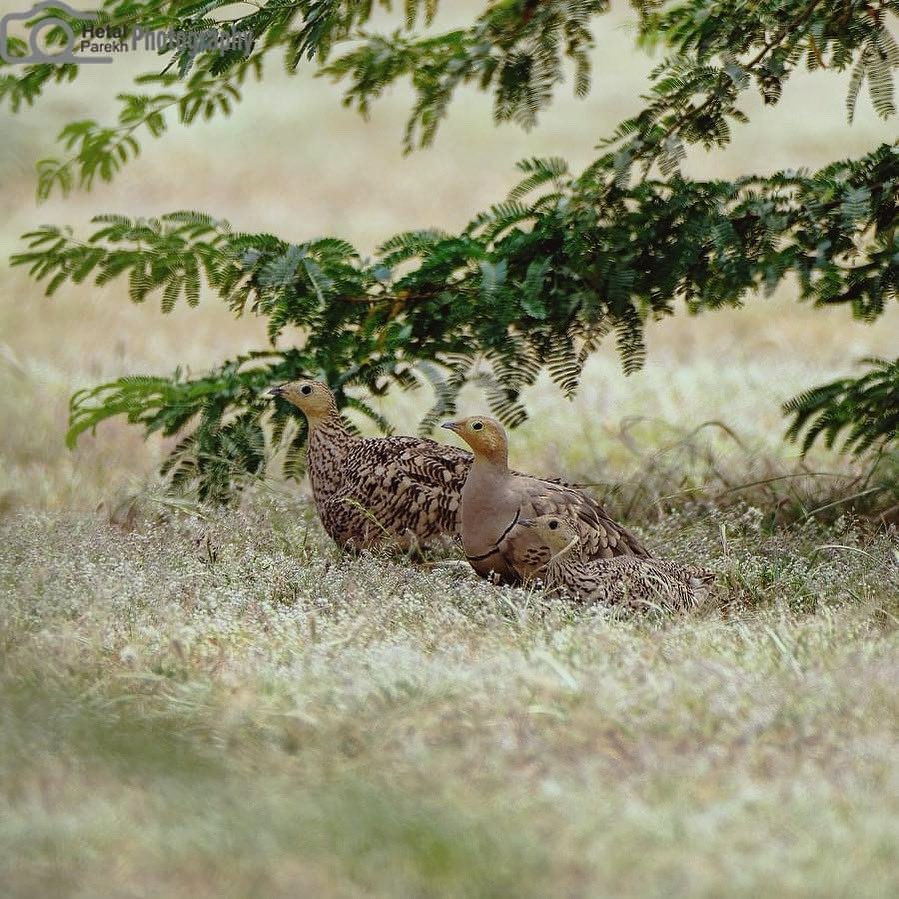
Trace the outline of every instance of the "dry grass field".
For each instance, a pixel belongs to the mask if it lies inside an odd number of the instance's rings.
[[[895,539],[866,512],[895,503],[899,473],[818,449],[803,460],[784,437],[779,404],[801,389],[851,371],[862,356],[896,355],[899,309],[872,326],[798,304],[789,289],[736,310],[650,323],[647,367],[624,379],[611,346],[595,356],[573,403],[542,382],[526,397],[531,419],[512,435],[512,465],[587,481],[662,556],[709,565],[720,574],[721,600],[682,618],[571,610],[534,590],[495,588],[468,576],[381,556],[342,559],[319,528],[302,487],[267,478],[230,511],[172,502],[153,473],[167,447],[114,420],[70,451],[63,446],[68,396],[76,389],[127,373],[168,372],[181,362],[195,370],[264,340],[263,321],[233,318],[212,296],[163,318],[155,305],[132,306],[122,286],[66,288],[50,301],[22,270],[3,263],[0,324],[0,892],[9,897],[582,896],[895,896],[899,891],[899,563]],[[0,149],[0,258],[17,250],[21,233],[45,221],[85,229],[96,212],[144,215],[194,208],[297,240],[328,234],[349,238],[366,253],[395,231],[422,226],[459,227],[512,186],[516,158],[557,153],[584,165],[597,141],[637,106],[652,60],[636,52],[623,14],[600,23],[592,94],[578,102],[565,89],[534,133],[490,125],[489,101],[473,92],[459,96],[433,148],[404,159],[399,142],[409,97],[396,90],[364,122],[339,106],[339,91],[324,81],[272,71],[229,119],[192,127],[151,143],[113,184],[35,206],[33,163],[55,152],[52,136],[69,119],[112,116],[111,99],[138,67],[134,59],[92,72],[5,124]],[[752,121],[725,153],[691,155],[687,170],[702,176],[823,164],[895,137],[896,121],[881,122],[863,105],[852,128],[844,123],[845,78],[830,74],[796,78],[774,110],[747,102]],[[400,431],[413,432],[427,397],[408,394],[382,401]],[[478,410],[482,399],[471,390],[462,410]]]

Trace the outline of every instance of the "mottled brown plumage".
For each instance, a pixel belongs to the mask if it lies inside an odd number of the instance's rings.
[[[502,541],[519,519],[552,514],[572,519],[579,535],[579,553],[586,560],[609,558],[623,555],[645,557],[649,554],[636,537],[609,517],[600,503],[583,491],[565,484],[520,474],[508,469],[508,446],[504,429],[496,420],[486,416],[474,416],[441,425],[458,434],[474,451],[474,461],[462,491],[462,540],[466,556],[478,573],[484,576],[495,576],[506,582],[516,582],[520,577],[502,553]]]
[[[470,453],[421,437],[361,438],[350,433],[340,416],[332,393],[324,383],[305,379],[275,388],[271,393],[290,402],[304,413],[308,422],[307,466],[315,504],[324,528],[340,547],[362,549],[390,543],[404,547],[427,544],[442,536],[458,534],[461,490],[473,459]]]
[[[577,548],[580,538],[573,521],[552,515],[520,520],[506,538],[503,547],[504,555],[525,582],[537,579],[542,580],[548,591],[580,602],[624,606],[637,609],[657,608],[670,609],[685,609],[699,605],[711,588],[715,573],[697,566],[682,566],[665,560],[624,556],[608,559],[586,561],[578,557]]]

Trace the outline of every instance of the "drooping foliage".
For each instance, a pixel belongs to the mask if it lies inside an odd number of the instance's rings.
[[[474,378],[485,383],[492,409],[510,425],[525,417],[519,394],[545,367],[565,392],[574,391],[584,359],[600,340],[612,334],[628,371],[644,361],[642,330],[647,319],[671,314],[680,300],[693,312],[740,303],[756,290],[772,291],[785,277],[795,278],[801,298],[819,305],[846,304],[854,316],[872,320],[899,296],[899,144],[883,145],[860,159],[836,162],[817,172],[789,172],[724,181],[691,181],[678,171],[688,145],[726,145],[732,124],[746,120],[737,103],[748,89],[774,104],[796,68],[851,70],[848,108],[851,119],[864,83],[879,115],[894,114],[893,71],[899,64],[899,47],[891,35],[899,2],[739,2],[735,0],[640,0],[638,40],[670,53],[655,70],[643,111],[620,125],[584,172],[574,175],[562,159],[526,160],[519,187],[456,234],[428,231],[399,234],[385,241],[372,261],[335,237],[290,244],[271,235],[238,233],[207,214],[177,213],[146,221],[101,215],[96,232],[82,242],[67,228],[46,227],[26,236],[28,249],[14,256],[53,292],[66,282],[125,280],[135,303],[157,293],[166,312],[181,298],[195,305],[205,283],[237,312],[266,316],[272,346],[226,363],[204,377],[128,378],[73,396],[70,440],[109,416],[123,414],[149,431],[185,435],[167,466],[176,483],[224,498],[247,472],[259,472],[272,448],[287,441],[289,471],[296,472],[304,431],[295,429],[282,408],[273,413],[261,395],[267,385],[303,374],[319,374],[337,387],[339,401],[376,413],[345,390],[359,384],[375,394],[428,381],[438,400],[421,425],[425,432],[451,407],[461,385]],[[416,93],[404,140],[408,149],[431,142],[459,84],[473,84],[493,93],[496,119],[531,126],[572,63],[577,93],[588,90],[592,19],[610,6],[594,0],[509,0],[492,4],[468,27],[436,31],[437,2],[406,2],[403,25],[387,34],[372,30],[374,3],[267,0],[228,24],[253,34],[248,54],[169,51],[169,69],[137,79],[150,94],[122,94],[118,123],[74,122],[60,136],[70,155],[39,162],[39,195],[112,177],[139,149],[140,136],[163,134],[173,113],[186,125],[198,117],[230,112],[247,75],[261,76],[268,54],[278,52],[292,70],[304,60],[345,86],[345,102],[364,112],[396,80],[408,77]],[[877,407],[899,383],[894,365],[873,370],[878,391],[864,378],[812,392],[788,405],[794,437],[813,419],[804,444],[849,427],[852,450],[895,439],[894,406]],[[106,2],[104,22],[202,31],[226,17],[226,2]],[[0,77],[0,95],[14,108],[37,99],[50,82],[75,79],[78,66],[10,66]],[[278,338],[289,325],[303,330],[303,346],[286,348]]]
[[[823,436],[826,445],[832,447],[842,436],[846,448],[858,453],[874,447],[884,447],[899,440],[899,360],[891,362],[880,359],[863,360],[870,368],[869,372],[857,379],[845,378],[810,390],[786,402],[784,409],[795,417],[788,433],[796,440],[801,436],[803,449],[807,450],[819,436]]]

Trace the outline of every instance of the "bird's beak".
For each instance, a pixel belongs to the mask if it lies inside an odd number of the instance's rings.
[[[456,432],[458,432],[461,423],[454,421],[446,421],[439,426],[443,429],[447,429]]]
[[[533,521],[529,519],[518,519],[517,525],[529,528],[533,527],[534,525]]]
[[[279,385],[272,388],[268,391],[268,395],[274,397],[282,396],[284,391],[284,385]]]

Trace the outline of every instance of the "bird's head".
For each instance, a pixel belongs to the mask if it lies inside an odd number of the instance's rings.
[[[472,416],[442,423],[440,427],[453,431],[471,447],[476,457],[497,463],[505,465],[507,460],[508,446],[505,432],[501,424],[496,420],[488,416]]]
[[[554,555],[559,553],[579,541],[579,534],[570,519],[555,515],[547,514],[528,519],[521,519],[515,527],[523,528],[525,532],[548,547]]]
[[[333,413],[337,412],[336,404],[331,390],[322,382],[304,379],[287,383],[273,388],[269,391],[269,395],[282,398],[301,410],[310,421],[327,417]]]

